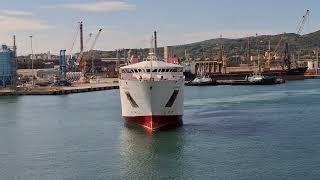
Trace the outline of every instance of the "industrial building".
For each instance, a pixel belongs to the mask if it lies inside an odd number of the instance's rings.
[[[15,50],[10,49],[8,46],[4,45],[3,44],[0,48],[0,88],[13,87],[15,86],[16,72],[15,52]]]

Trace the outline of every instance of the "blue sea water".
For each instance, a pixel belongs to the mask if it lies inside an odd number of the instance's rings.
[[[96,180],[109,179],[287,179],[320,179],[320,80],[307,80],[303,81],[292,81],[285,84],[273,86],[227,86],[205,87],[185,87],[185,103],[184,126],[177,129],[153,134],[149,134],[142,130],[124,127],[122,120],[118,90],[87,93],[62,96],[36,96],[0,97],[0,179],[25,180],[67,179],[73,180],[92,179]]]

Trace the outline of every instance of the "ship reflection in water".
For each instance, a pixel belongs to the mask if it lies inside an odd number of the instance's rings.
[[[185,170],[188,168],[185,162],[183,152],[184,154],[184,145],[185,143],[184,136],[181,136],[182,128],[177,129],[169,131],[153,134],[145,133],[142,129],[138,128],[124,128],[121,133],[120,137],[121,145],[121,153],[120,151],[121,160],[123,164],[122,169],[120,169],[121,177],[133,179],[174,179],[183,176],[183,172],[189,172]]]

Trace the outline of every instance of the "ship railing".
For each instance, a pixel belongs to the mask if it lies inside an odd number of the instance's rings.
[[[128,74],[121,74],[120,79],[123,80],[138,80],[136,81],[143,80],[152,80],[156,81],[169,80],[176,80],[184,78],[184,75],[181,73],[173,73],[169,74],[151,74],[153,75],[147,74],[134,74],[136,75]]]

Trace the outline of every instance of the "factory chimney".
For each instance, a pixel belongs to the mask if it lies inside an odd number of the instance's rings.
[[[81,20],[80,25],[80,52],[83,52],[83,23]]]
[[[13,35],[13,49],[15,54],[15,58],[17,54],[16,49],[17,51],[16,44],[16,37],[17,36]]]
[[[158,32],[154,31],[154,55],[157,56],[157,33]]]

